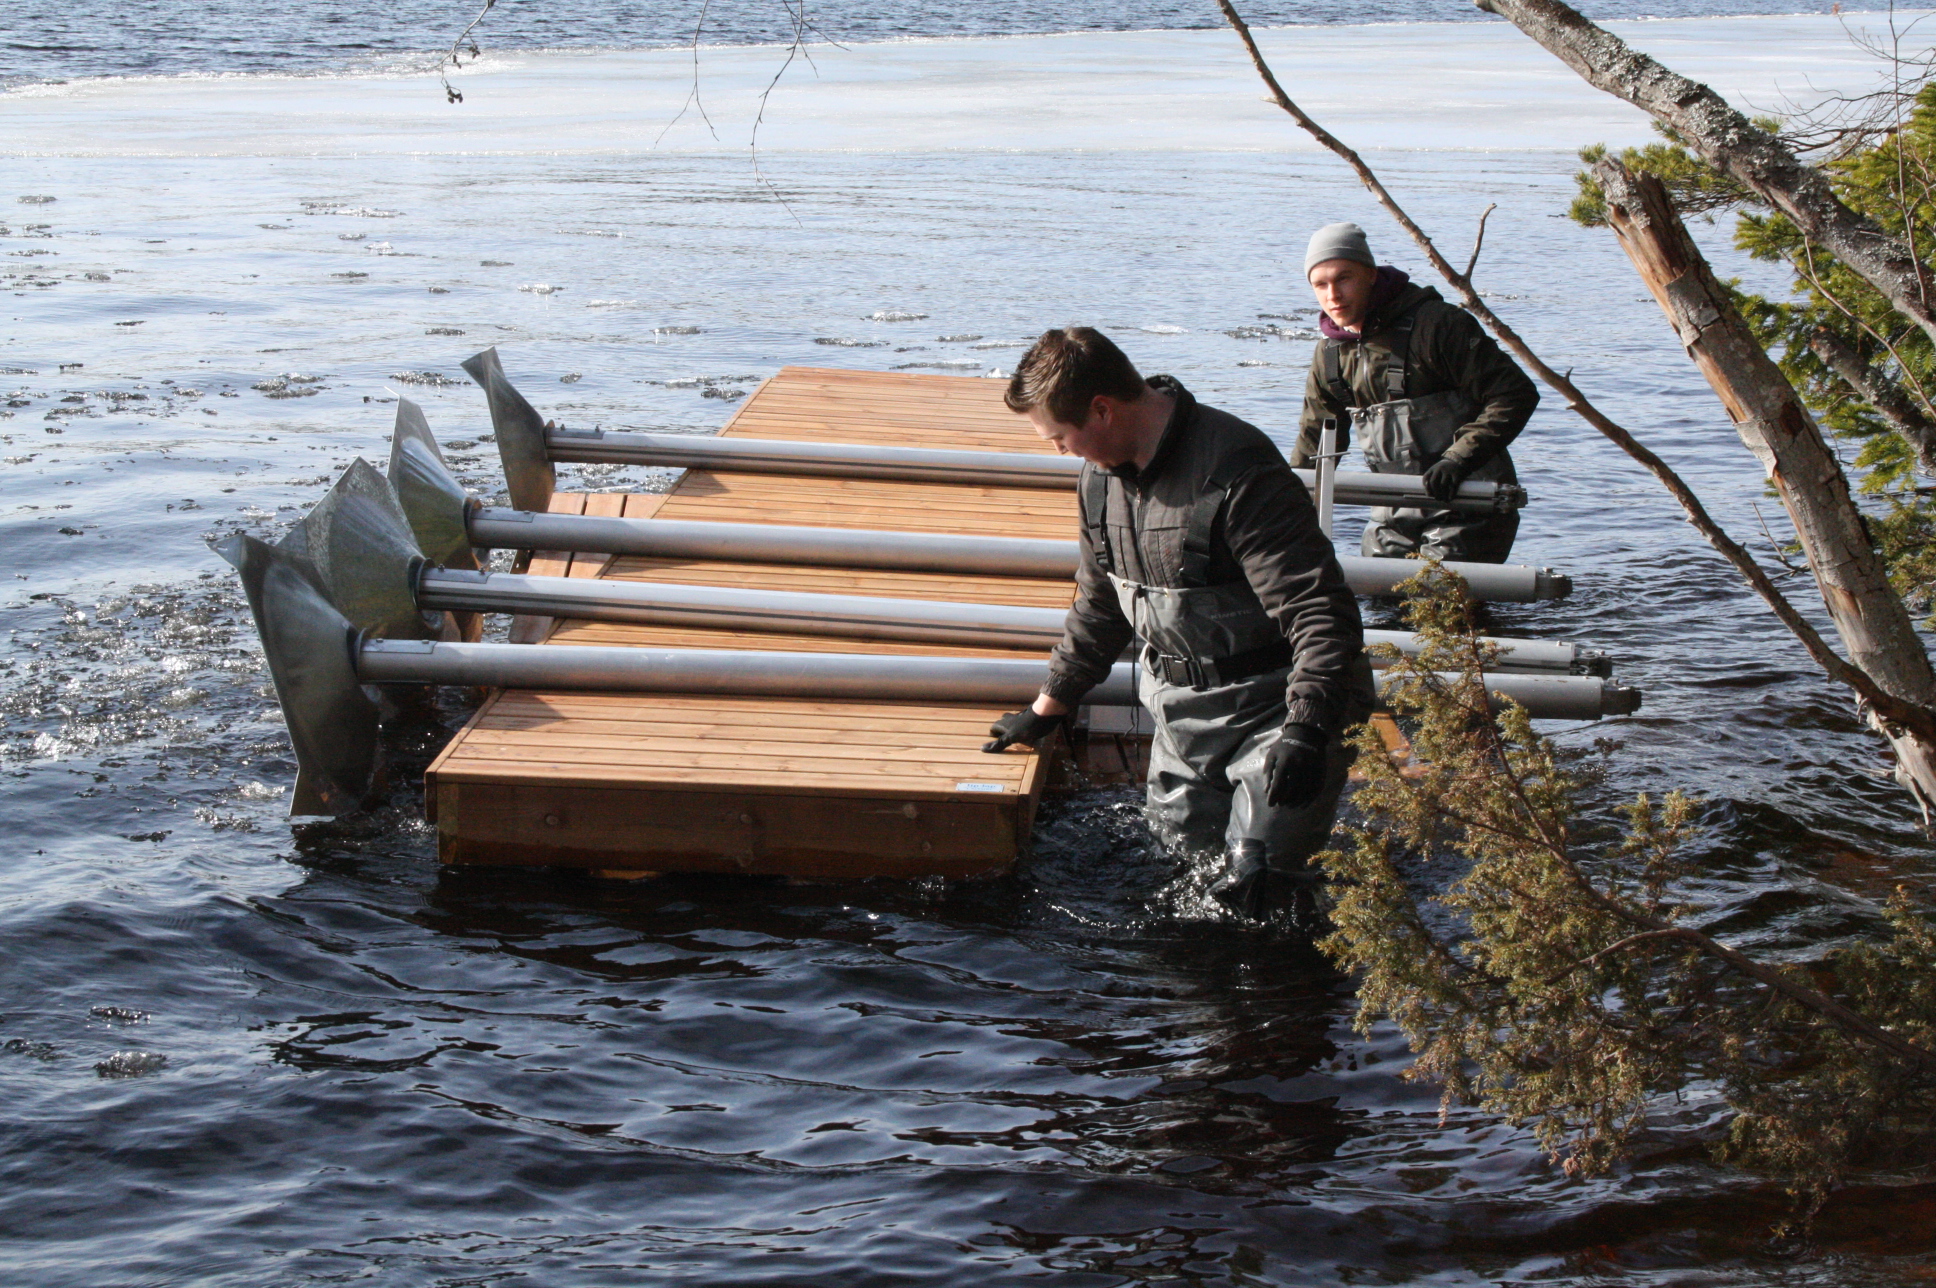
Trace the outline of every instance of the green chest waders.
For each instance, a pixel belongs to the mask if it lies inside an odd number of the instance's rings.
[[[1191,513],[1184,533],[1182,580],[1196,585],[1161,588],[1117,574],[1109,555],[1106,476],[1093,472],[1085,476],[1085,511],[1101,539],[1095,543],[1123,611],[1140,641],[1139,699],[1155,720],[1146,794],[1147,818],[1162,843],[1188,852],[1234,851],[1261,845],[1273,870],[1303,873],[1306,859],[1326,845],[1350,760],[1341,742],[1332,741],[1324,787],[1315,802],[1295,811],[1267,804],[1264,757],[1280,736],[1287,713],[1287,686],[1293,659],[1291,646],[1245,581],[1206,585],[1212,532],[1225,489],[1213,480]]]
[[[1387,400],[1361,407],[1341,371],[1340,341],[1326,341],[1321,354],[1321,380],[1333,397],[1347,406],[1358,443],[1370,472],[1419,475],[1441,458],[1474,413],[1472,402],[1455,389],[1418,397],[1406,397],[1408,355],[1414,319],[1407,315],[1390,328],[1391,351],[1383,376]],[[1368,557],[1430,556],[1448,560],[1499,563],[1508,558],[1518,526],[1518,513],[1464,514],[1453,510],[1373,507],[1362,539],[1361,552]],[[1503,451],[1468,476],[1475,480],[1517,482],[1510,456]]]

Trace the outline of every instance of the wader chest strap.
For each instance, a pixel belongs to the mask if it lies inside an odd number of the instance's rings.
[[[1415,313],[1407,313],[1392,324],[1383,334],[1389,337],[1389,356],[1384,370],[1385,400],[1400,401],[1407,397],[1409,350],[1415,319]],[[1347,409],[1357,405],[1357,399],[1351,387],[1342,376],[1340,352],[1344,341],[1328,338],[1322,343],[1319,362],[1320,381],[1334,399]]]
[[[1340,353],[1343,341],[1327,337],[1321,344],[1319,367],[1320,381],[1335,401],[1347,410],[1354,405],[1356,400],[1349,385],[1342,376]]]
[[[1085,469],[1080,477],[1080,490],[1083,518],[1100,571],[1106,574],[1116,571],[1108,540],[1106,516],[1109,476],[1091,465]]]
[[[1386,398],[1391,401],[1400,401],[1406,399],[1407,373],[1409,349],[1414,323],[1414,315],[1409,313],[1393,323],[1388,333],[1390,337],[1389,356],[1385,370]]]
[[[1227,486],[1217,480],[1211,480],[1192,507],[1181,543],[1180,560],[1181,583],[1186,586],[1205,586],[1210,584],[1209,574],[1213,539],[1217,517],[1223,507],[1227,494]]]

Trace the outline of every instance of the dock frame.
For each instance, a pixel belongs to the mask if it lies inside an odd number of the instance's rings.
[[[979,751],[1001,707],[680,695],[494,691],[426,772],[426,806],[444,863],[573,866],[615,876],[701,870],[815,878],[973,876],[998,872],[1023,855],[1049,770],[1045,756],[1018,746],[996,756]],[[1073,492],[689,471],[668,494],[558,494],[554,512],[1071,539],[1078,523]],[[758,387],[721,432],[748,437],[1020,452],[1053,450],[1002,404],[1003,382],[984,378],[788,367]],[[527,562],[532,573],[1060,607],[1071,602],[1073,584],[1060,581],[535,552]],[[1041,656],[1038,650],[925,645],[813,636],[519,618],[511,629],[516,642],[953,655]]]

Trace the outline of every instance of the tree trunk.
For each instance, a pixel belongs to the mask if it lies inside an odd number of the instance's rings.
[[[1936,672],[1904,604],[1890,585],[1881,558],[1872,545],[1840,464],[1795,390],[1758,342],[1691,238],[1657,177],[1632,172],[1610,157],[1593,168],[1606,194],[1610,226],[1692,357],[1725,406],[1745,445],[1756,455],[1782,499],[1851,661],[1892,695],[1925,709],[1936,705]],[[1917,796],[1927,822],[1936,799],[1936,742],[1871,714],[1870,719],[1896,750],[1896,778]]]
[[[1708,87],[1671,71],[1557,0],[1473,0],[1478,7],[1508,19],[1597,88],[1636,105],[1667,126],[1708,162],[1731,174],[1790,218],[1809,241],[1828,250],[1886,297],[1893,308],[1936,340],[1936,319],[1927,272],[1907,246],[1840,202],[1822,172],[1801,162],[1780,140],[1760,129]]]
[[[1936,477],[1936,427],[1901,385],[1863,359],[1854,346],[1825,327],[1819,327],[1810,337],[1809,346],[1812,352],[1860,398],[1886,419],[1915,450],[1919,469],[1925,476]]]

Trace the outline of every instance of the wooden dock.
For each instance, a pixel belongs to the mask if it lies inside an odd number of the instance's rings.
[[[671,870],[784,874],[808,877],[975,875],[999,870],[1023,855],[1048,768],[1043,757],[1018,746],[999,756],[978,750],[1001,707],[701,696],[495,691],[426,772],[426,800],[444,862],[576,866],[620,876]],[[1076,497],[1060,491],[689,471],[669,495],[558,494],[554,511],[642,517],[1073,539]],[[1004,382],[977,378],[788,367],[762,385],[737,411],[723,433],[747,437],[1007,451],[1052,451],[1000,401]],[[529,571],[563,575],[1042,606],[1066,606],[1074,588],[1066,581],[540,553]],[[1038,649],[983,648],[544,619],[517,619],[512,638],[521,642],[950,655],[1041,655]]]

